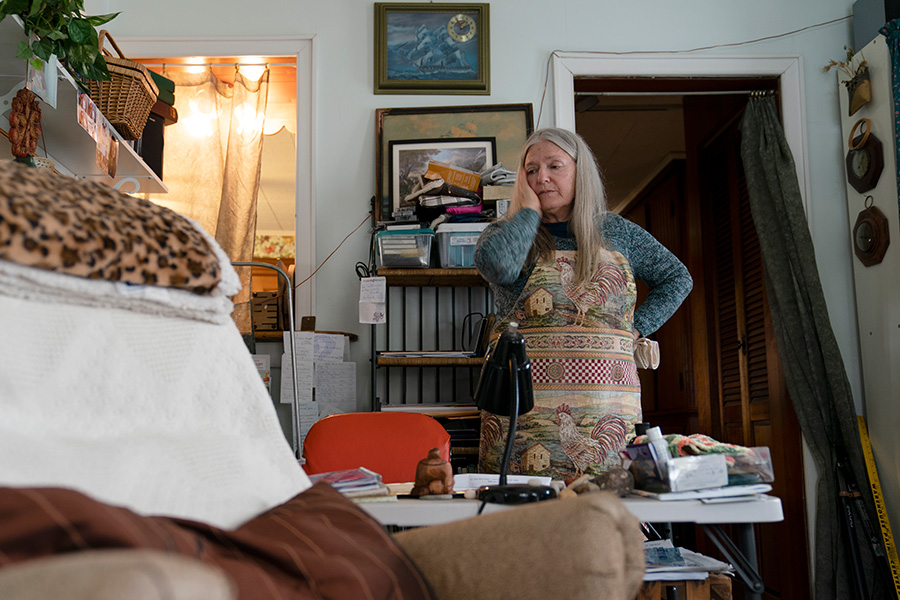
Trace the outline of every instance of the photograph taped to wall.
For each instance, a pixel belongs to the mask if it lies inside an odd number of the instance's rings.
[[[520,151],[527,137],[533,130],[533,114],[532,103],[518,104],[437,107],[387,108],[376,109],[376,220],[391,220],[392,204],[390,190],[389,145],[391,141],[404,140],[492,137],[496,140],[495,160],[513,171],[517,168]]]
[[[421,187],[430,162],[434,161],[473,172],[478,174],[494,164],[496,152],[496,142],[494,138],[470,138],[466,139],[395,140],[389,143],[389,159],[391,176],[390,191],[393,212],[404,207],[415,206],[415,200],[406,198]]]
[[[406,3],[375,3],[375,72],[374,93],[382,94],[490,94],[489,4],[461,4],[439,3],[420,4]]]

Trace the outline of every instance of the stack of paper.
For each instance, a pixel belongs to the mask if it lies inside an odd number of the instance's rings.
[[[681,547],[675,548],[670,540],[644,542],[645,566],[644,581],[666,581],[703,580],[707,578],[711,572],[718,573],[733,572],[731,565]]]
[[[381,475],[364,467],[310,475],[310,479],[313,484],[323,481],[327,483],[347,497],[353,497],[386,495],[390,492],[388,486],[383,483]]]
[[[298,413],[295,417],[299,424],[301,442],[315,421],[331,414],[357,411],[356,386],[356,363],[349,360],[349,338],[345,335],[303,331],[298,331],[293,333],[297,356],[296,361]],[[281,363],[281,403],[292,403],[294,396],[293,374],[294,358],[291,353],[289,332],[284,332],[284,352]]]

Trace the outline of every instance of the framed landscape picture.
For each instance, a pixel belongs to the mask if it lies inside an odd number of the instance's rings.
[[[502,163],[508,169],[515,170],[518,165],[519,153],[526,139],[533,129],[533,110],[530,104],[517,104],[400,108],[386,108],[376,109],[376,220],[391,220],[394,202],[391,192],[390,158],[390,143],[403,140],[412,141],[429,139],[494,138],[496,149],[493,161]]]
[[[415,205],[414,199],[406,200],[408,196],[422,187],[422,176],[426,173],[429,162],[433,161],[479,173],[494,165],[496,150],[495,138],[459,138],[457,139],[435,139],[391,141],[389,145],[390,193],[392,200],[392,210]]]
[[[375,3],[375,64],[374,93],[382,94],[490,94],[489,4],[468,3]]]

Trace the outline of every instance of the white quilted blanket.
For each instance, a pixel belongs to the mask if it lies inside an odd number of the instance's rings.
[[[238,331],[230,321],[222,324],[108,308],[44,302],[5,295],[0,289],[0,486],[59,486],[75,488],[106,502],[129,507],[142,514],[174,516],[231,528],[309,487],[309,481],[296,461],[278,423],[272,403]]]

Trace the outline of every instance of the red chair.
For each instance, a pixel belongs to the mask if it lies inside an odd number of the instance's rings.
[[[385,483],[414,482],[417,463],[426,457],[430,448],[438,448],[444,460],[450,461],[450,437],[446,429],[430,416],[417,413],[385,412],[360,412],[330,415],[313,424],[303,443],[304,470],[310,475],[320,473],[355,468],[362,466],[381,474]]]

